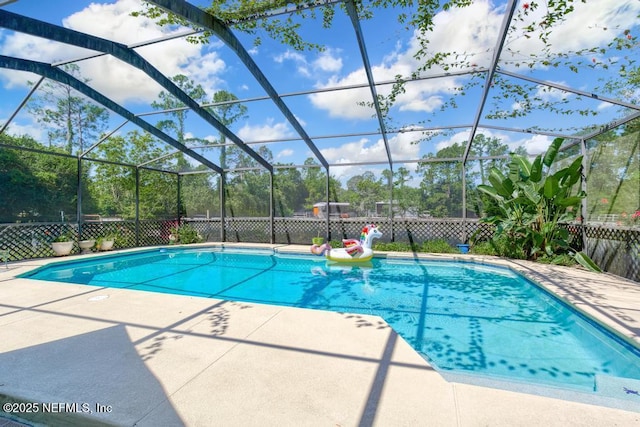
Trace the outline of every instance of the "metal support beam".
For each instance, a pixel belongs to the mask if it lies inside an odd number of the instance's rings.
[[[467,229],[466,225],[467,215],[466,188],[467,183],[466,176],[466,163],[462,161],[461,166],[461,170],[462,192],[462,229],[463,229],[461,237],[461,243],[466,244],[468,243],[467,238]]]
[[[268,2],[263,2],[267,5],[264,9],[258,10],[252,15],[243,18],[239,18],[232,20],[228,23],[233,25],[260,20],[260,19],[271,18],[282,15],[289,15],[303,10],[332,5],[343,1],[345,0],[314,0],[306,3],[302,2],[296,4],[293,2],[285,2],[287,3],[291,3],[291,7],[287,4],[279,8],[270,6]]]
[[[98,140],[96,143],[89,147],[89,148],[79,155],[80,158],[84,157],[99,145],[103,142],[109,138],[126,124],[129,123],[129,120],[125,120],[124,122]]]
[[[83,226],[82,203],[83,196],[82,187],[82,160],[79,156],[77,159],[77,211],[76,216],[77,214],[78,230],[78,236],[79,240],[82,240],[82,230]]]
[[[326,236],[328,243],[331,239],[330,220],[330,176],[329,169],[327,166],[326,171],[326,216],[325,220],[326,224]]]
[[[448,72],[412,78],[402,78],[391,80],[375,81],[375,87],[395,84],[399,82],[405,83],[423,81],[449,77],[464,76],[471,74],[478,74],[487,72],[483,69],[475,69],[471,71]],[[335,92],[369,87],[369,82],[346,85],[334,86],[279,94],[280,98],[294,97],[322,93]],[[270,96],[258,96],[256,97],[235,99],[218,102],[212,102],[200,104],[203,108],[229,105],[242,104],[252,102],[269,100]],[[148,111],[150,112],[139,113],[138,116],[153,115],[179,111],[188,110],[188,107],[177,107],[171,109]],[[470,124],[465,127],[470,127]],[[311,137],[312,140],[316,138]]]
[[[136,247],[140,246],[140,214],[139,210],[140,200],[140,174],[139,168],[135,167],[135,181],[136,185],[135,190],[135,245]]]
[[[569,139],[573,139],[574,142],[567,144],[563,144],[562,150],[566,150],[578,144],[580,144],[580,140],[583,139],[587,141],[596,137],[610,130],[625,124],[633,120],[640,118],[640,111],[629,115],[622,119],[611,122],[605,125],[601,126],[597,130],[585,135],[581,135],[577,137],[566,137]]]
[[[581,190],[587,193],[587,178],[590,166],[590,160],[588,155],[588,151],[586,145],[586,139],[580,139],[580,146],[582,157],[581,186]],[[581,201],[581,219],[579,222],[581,229],[580,230],[584,249],[586,241],[586,234],[584,225],[587,219],[588,207],[587,197],[584,197]]]
[[[270,243],[273,244],[275,243],[275,229],[274,225],[275,207],[274,183],[274,175],[272,171],[269,176],[270,191],[269,208],[270,206],[269,213],[269,227]]]
[[[210,113],[203,108],[163,74],[136,52],[125,45],[48,23],[5,11],[0,9],[0,26],[19,32],[63,43],[109,54],[142,71],[163,87],[172,95],[182,102],[238,146],[267,170],[272,171],[272,165],[254,151]]]
[[[219,175],[219,190],[220,212],[221,223],[220,238],[221,243],[226,241],[226,229],[225,225],[226,221],[226,197],[225,193],[226,179],[226,173],[224,172]]]
[[[266,92],[285,117],[300,136],[322,165],[327,167],[327,161],[316,146],[311,140],[304,129],[266,77],[237,38],[224,23],[212,15],[182,0],[150,0],[150,2],[201,27],[205,28],[211,31],[231,49],[239,58]]]
[[[182,212],[181,193],[181,182],[182,178],[181,175],[177,175],[177,216],[179,226],[181,223]]]
[[[620,126],[633,120],[640,118],[640,110],[623,118],[607,124],[602,126],[596,131],[593,132],[586,135],[580,137],[588,140],[596,137],[610,130]]]
[[[472,127],[463,157],[463,163],[466,163],[468,157],[471,149],[472,142],[475,137],[488,95],[494,75],[495,75],[501,53],[508,33],[509,27],[517,6],[517,0],[509,0],[502,23],[498,39],[486,77],[482,94],[481,99],[476,112]]]
[[[174,147],[206,166],[222,174],[222,169],[205,158],[177,141],[154,126],[136,116],[126,109],[93,89],[84,83],[60,69],[45,63],[16,58],[8,57],[0,55],[0,67],[4,68],[30,72],[40,75],[67,85],[97,102],[135,124],[144,130]]]
[[[0,134],[2,134],[20,111],[35,92],[43,81],[44,81],[44,77],[41,77],[34,85],[29,92],[16,109],[10,116],[0,129]]]
[[[152,159],[144,162],[137,165],[137,167],[142,167],[148,165],[157,161],[163,160],[163,159],[171,157],[181,152],[177,150]]]
[[[636,110],[640,110],[640,105],[622,101],[602,96],[598,94],[575,89],[552,82],[538,79],[504,70],[497,71],[497,73],[533,83],[546,86],[567,92],[617,105]]]
[[[361,27],[356,7],[353,0],[350,0],[345,3],[347,11],[352,23],[355,32],[367,78],[375,109],[388,160],[390,170],[393,174],[393,164],[383,116],[378,99],[375,82],[371,69],[370,60],[369,60],[364,37]]]

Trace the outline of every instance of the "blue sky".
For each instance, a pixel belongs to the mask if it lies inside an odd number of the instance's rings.
[[[338,9],[332,30],[322,29],[319,21],[302,21],[302,35],[327,47],[324,52],[296,52],[263,36],[261,46],[254,47],[249,36],[235,32],[279,93],[291,95],[310,90],[363,84],[366,79],[354,31],[346,14]],[[324,138],[331,135],[375,132],[380,126],[370,110],[358,104],[372,99],[367,88],[284,97],[285,102],[331,164],[386,160],[383,140],[377,135]],[[3,7],[10,11],[130,45],[186,30],[173,28],[160,28],[146,18],[132,18],[129,13],[140,8],[138,0],[51,2],[18,1]],[[194,45],[178,39],[137,49],[142,56],[167,75],[185,74],[204,87],[208,94],[224,89],[243,99],[264,98],[265,92],[233,53],[221,42],[213,40],[208,45]],[[586,3],[575,2],[576,11],[552,34],[551,46],[554,53],[575,52],[588,47],[605,47],[616,37],[622,37],[626,29],[634,39],[639,32],[640,0],[590,0]],[[487,66],[494,49],[506,2],[479,0],[469,7],[440,12],[435,18],[435,31],[430,36],[429,48],[435,51],[455,50],[469,55],[469,63],[478,68]],[[458,108],[439,109],[468,77],[448,77],[410,83],[391,113],[395,125],[407,128],[419,125],[437,127],[471,123],[478,107],[481,83],[456,99]],[[570,57],[569,61],[587,63],[576,74],[565,67],[516,67],[510,59],[517,61],[540,54],[541,46],[536,36],[529,39],[514,32],[507,41],[501,68],[581,90],[592,91],[617,74],[616,50]],[[391,80],[397,75],[409,75],[418,65],[413,56],[416,46],[416,35],[395,22],[395,11],[383,11],[362,25],[374,77],[379,81]],[[91,80],[90,85],[135,113],[152,112],[150,105],[162,88],[139,71],[109,56],[79,62],[84,77]],[[234,124],[231,129],[244,141],[285,140],[268,145],[277,162],[299,164],[312,154],[302,141],[285,141],[298,135],[271,101],[246,101],[249,117]],[[482,123],[515,128],[538,126],[565,134],[575,134],[575,129],[590,124],[605,124],[624,115],[620,108],[594,99],[575,100],[576,96],[555,90],[544,92],[542,87],[531,85],[546,99],[564,99],[580,108],[587,106],[600,112],[597,117],[566,116],[540,111],[521,118],[506,120],[482,119]],[[47,62],[77,58],[87,52],[6,30],[0,30],[0,53]],[[456,129],[419,144],[412,143],[418,134],[407,132],[388,135],[393,161],[415,159],[456,142],[466,142],[469,129]],[[38,77],[0,69],[0,123],[4,122],[28,92],[27,81]],[[481,129],[479,133],[500,138],[512,147],[523,146],[532,154],[544,150],[552,137]],[[10,126],[9,133],[27,133],[42,141],[43,129],[26,113],[21,113]],[[192,112],[188,123],[190,135],[214,140],[218,133]],[[385,167],[346,166],[333,171],[343,177]],[[519,104],[506,98],[501,105],[508,110],[518,110]],[[112,129],[121,123],[123,118],[112,114]],[[637,102],[639,97],[636,90],[627,102]],[[525,19],[534,19],[542,12],[540,8]],[[153,123],[161,116],[147,116],[147,120]],[[521,0],[517,10],[522,11],[526,2]],[[389,88],[385,86],[377,89],[383,95]],[[217,154],[207,153],[215,163]],[[120,133],[134,128],[128,124]],[[598,65],[612,63],[608,69]],[[493,102],[490,94],[488,108]]]

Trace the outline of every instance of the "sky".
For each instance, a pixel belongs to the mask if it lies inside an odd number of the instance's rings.
[[[325,45],[325,51],[296,51],[262,35],[262,43],[255,47],[252,36],[234,31],[252,57],[330,164],[346,164],[331,170],[342,178],[388,167],[384,139],[374,134],[380,127],[370,107],[362,104],[372,100],[369,87],[361,87],[367,80],[354,30],[346,13],[338,10],[331,30],[323,29],[319,20],[307,19],[301,22],[301,32],[307,40]],[[604,48],[617,37],[634,39],[640,32],[640,0],[589,0],[585,3],[575,1],[575,10],[550,36],[550,53],[567,55],[567,61],[580,66],[577,74],[567,66],[524,65],[528,57],[544,55],[538,36],[528,37],[513,31],[506,40],[500,62],[500,69],[611,97],[601,90],[606,81],[616,78],[620,63],[640,57],[637,52],[604,51],[580,52],[590,47]],[[183,74],[202,86],[210,96],[223,89],[246,101],[247,115],[229,127],[243,142],[279,141],[267,144],[276,162],[300,164],[313,154],[279,110],[266,97],[265,91],[231,50],[220,41],[212,38],[208,44],[191,44],[181,38],[136,48],[137,52],[167,76]],[[2,9],[128,45],[154,40],[172,34],[182,34],[189,29],[160,27],[147,18],[131,16],[131,12],[142,9],[140,0],[45,2],[19,0]],[[470,81],[468,75],[427,79],[409,82],[391,110],[391,129],[409,129],[420,126],[436,128],[472,124],[482,96],[484,78],[475,78],[476,84],[455,98],[456,108],[449,101],[460,85]],[[469,62],[464,71],[487,68],[494,53],[507,1],[476,0],[468,7],[439,12],[434,18],[434,31],[429,37],[428,52],[454,51]],[[420,64],[413,55],[419,47],[417,33],[396,22],[395,11],[381,10],[371,19],[361,23],[373,76],[379,82],[410,75]],[[149,113],[162,88],[140,71],[108,55],[77,62],[90,86],[137,114]],[[544,100],[562,100],[570,107],[598,111],[598,116],[563,115],[546,109],[511,119],[482,118],[481,124],[524,129],[536,126],[570,136],[583,126],[608,123],[630,113],[613,104],[560,91],[531,83],[530,90]],[[89,51],[0,28],[0,54],[51,63],[83,57]],[[417,132],[389,133],[387,142],[396,168],[403,165],[413,171],[416,163],[401,163],[468,140],[470,127],[434,133],[430,139],[416,144]],[[0,123],[4,123],[28,93],[28,82],[37,80],[39,76],[0,69]],[[543,151],[554,137],[480,128],[485,136],[499,138],[513,149],[522,145],[532,155]],[[28,134],[45,143],[46,131],[24,110],[9,125],[10,134]],[[195,113],[189,113],[188,136],[216,141],[219,133]],[[484,114],[496,106],[515,113],[522,110],[522,102],[490,91]],[[539,22],[543,7],[524,15],[531,3],[519,1],[516,14],[526,22]],[[124,119],[112,113],[109,127],[114,130]],[[637,103],[640,97],[637,90],[625,101]],[[378,94],[387,95],[391,85],[377,87]],[[163,115],[143,116],[153,124]],[[121,135],[136,127],[128,124],[118,131]],[[380,162],[375,166],[352,165],[364,162]],[[437,75],[445,70],[433,68],[428,74]],[[218,155],[206,152],[216,164]],[[351,87],[347,90],[328,90],[337,87]],[[309,90],[327,90],[310,95]]]

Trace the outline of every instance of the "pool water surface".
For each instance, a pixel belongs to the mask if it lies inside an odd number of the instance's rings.
[[[165,249],[52,264],[21,276],[25,278],[204,297],[380,316],[436,369],[590,392],[594,390],[596,376],[628,378],[640,381],[640,351],[607,331],[523,277],[505,268],[459,261],[441,262],[407,259],[374,259],[366,265],[331,265],[321,258],[309,255],[284,255],[266,251],[203,248],[199,249]]]

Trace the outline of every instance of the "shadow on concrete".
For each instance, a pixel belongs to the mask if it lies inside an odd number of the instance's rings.
[[[543,271],[537,271],[534,266],[525,263],[512,260],[519,267],[519,271],[526,274],[529,278],[541,284],[549,283],[561,290],[568,301],[575,305],[588,306],[602,316],[619,325],[632,333],[636,340],[640,340],[640,328],[637,328],[635,319],[626,313],[633,311],[638,311],[638,309],[622,304],[624,300],[618,301],[612,300],[608,295],[613,288],[628,293],[640,293],[640,287],[635,283],[630,281],[626,283],[622,279],[604,274],[597,275],[597,280],[583,278],[578,275],[570,268],[554,269],[552,277]]]
[[[377,371],[370,388],[366,403],[360,418],[359,427],[369,427],[374,425],[375,418],[377,413],[385,382],[387,378],[389,370],[391,366],[393,353],[399,336],[391,329],[382,357],[379,362]]]
[[[100,425],[100,421],[107,425],[133,425],[158,406],[169,400],[157,378],[147,368],[135,348],[123,325],[116,325],[104,329],[0,354],[0,365],[2,369],[0,392],[10,397],[27,398],[29,402],[39,402],[39,413],[19,413],[15,415],[30,421],[47,425]],[[184,425],[177,412],[164,410],[167,425],[178,426]],[[54,404],[49,408],[43,404]],[[89,420],[85,416],[91,416],[93,420]]]

